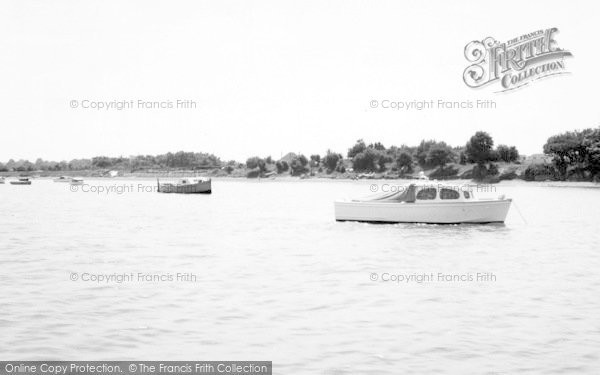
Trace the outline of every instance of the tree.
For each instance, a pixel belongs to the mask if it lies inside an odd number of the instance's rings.
[[[246,167],[249,169],[255,169],[257,168],[262,172],[266,171],[266,164],[264,160],[256,156],[254,157],[248,158],[246,162]]]
[[[289,164],[284,160],[275,162],[277,173],[280,174],[284,172],[289,170]]]
[[[92,160],[92,164],[94,167],[102,169],[112,167],[113,163],[113,161],[108,157],[103,156],[99,156],[97,157],[93,157]]]
[[[509,159],[511,162],[515,162],[519,160],[520,155],[516,147],[515,146],[511,146],[509,150]]]
[[[484,164],[492,159],[492,151],[494,143],[492,137],[488,133],[481,131],[477,131],[470,139],[467,143],[466,146],[465,152],[469,161],[474,162],[478,164]]]
[[[498,145],[497,148],[497,152],[499,160],[506,162],[510,162],[510,149],[508,146],[504,145]]]
[[[496,149],[496,153],[498,158],[498,160],[503,161],[508,163],[517,161],[519,159],[519,155],[518,151],[515,146],[499,145],[498,145]]]
[[[427,158],[429,150],[429,149],[437,143],[435,140],[422,140],[415,150],[415,157],[418,164],[422,167],[428,167],[427,162]]]
[[[586,149],[586,159],[587,167],[591,174],[591,177],[597,177],[600,173],[600,127],[588,133],[584,138],[583,144]]]
[[[454,155],[452,149],[448,146],[444,144],[437,144],[430,148],[428,153],[426,161],[427,165],[436,167],[438,166],[443,168],[446,164],[454,161]]]
[[[368,146],[370,148],[372,148],[379,151],[385,151],[386,149],[384,145],[380,142],[375,142],[373,145],[373,143]]]
[[[320,163],[320,155],[316,154],[314,154],[310,156],[311,164],[311,166],[316,167],[318,167]]]
[[[327,172],[330,173],[335,170],[338,165],[338,161],[342,160],[342,155],[337,153],[332,152],[331,150],[327,150],[326,154],[323,158],[323,163],[326,168],[327,168]]]
[[[348,158],[353,158],[360,153],[364,152],[367,148],[365,143],[363,139],[358,139],[360,140],[357,140],[355,145],[349,149],[347,154]]]
[[[71,170],[87,170],[91,169],[92,165],[92,163],[90,159],[72,159],[68,164],[68,168]]]
[[[308,163],[308,159],[303,155],[299,155],[294,157],[291,161],[290,166],[291,174],[294,176],[301,175],[308,172],[308,168],[307,170],[306,166]]]
[[[544,154],[549,154],[553,156],[553,161],[563,178],[567,178],[567,167],[584,163],[587,155],[587,149],[584,144],[585,138],[594,132],[592,129],[586,129],[582,131],[571,131],[556,135],[549,138],[543,148]]]
[[[391,158],[383,152],[376,150],[372,148],[366,148],[363,152],[359,153],[353,157],[352,161],[353,163],[353,168],[358,171],[372,171],[381,170],[385,168],[385,163],[391,161]]]
[[[402,152],[397,158],[396,160],[396,164],[401,173],[412,173],[413,171],[413,160],[412,156],[408,153],[406,152]]]

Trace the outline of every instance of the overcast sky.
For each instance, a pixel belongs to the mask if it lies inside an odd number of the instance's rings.
[[[481,2],[419,1],[151,1],[3,1],[0,16],[0,161],[23,158],[61,160],[102,155],[110,156],[163,153],[178,150],[212,152],[224,159],[244,160],[253,155],[278,157],[288,152],[323,153],[329,148],[344,154],[358,137],[388,145],[417,144],[422,138],[442,140],[460,146],[477,130],[489,131],[497,143],[516,145],[523,154],[539,153],[548,136],[567,130],[599,125],[598,90],[600,86],[597,18],[600,13],[598,2],[526,1]],[[502,41],[551,26],[560,29],[555,39],[560,47],[571,51],[575,56],[564,61],[570,74],[539,80],[520,90],[498,94],[499,85],[475,90],[465,86],[461,75],[469,64],[464,56],[465,44],[491,36]],[[486,110],[467,109],[404,111],[370,107],[370,101],[434,100],[438,101],[495,100],[498,108]],[[138,100],[174,102],[179,99],[196,101],[196,108],[137,109]],[[134,108],[119,111],[81,108],[84,102],[134,101]]]

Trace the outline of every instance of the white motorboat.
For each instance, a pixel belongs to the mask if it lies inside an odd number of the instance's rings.
[[[70,183],[72,179],[71,177],[65,176],[59,176],[61,177],[54,178],[53,181],[55,182],[59,182]]]
[[[211,179],[203,178],[184,178],[174,183],[172,182],[160,182],[157,178],[158,192],[165,193],[195,194],[211,194],[212,191],[211,186]]]
[[[84,180],[81,178],[72,178],[70,181],[70,185],[82,185],[84,184]]]
[[[334,202],[336,221],[355,221],[401,223],[426,223],[445,224],[468,223],[485,223],[504,222],[513,199],[508,199],[503,195],[491,198],[477,197],[472,186],[468,185],[453,186],[432,181],[420,181],[404,186],[398,186],[392,191],[361,199],[356,199]]]

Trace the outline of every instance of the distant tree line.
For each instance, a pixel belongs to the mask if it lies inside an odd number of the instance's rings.
[[[119,170],[139,171],[153,169],[183,169],[187,170],[224,169],[228,174],[238,169],[246,169],[247,177],[257,177],[267,174],[289,174],[296,176],[317,172],[332,173],[345,173],[351,168],[356,172],[395,172],[399,175],[412,174],[417,166],[424,170],[436,169],[429,175],[435,178],[456,175],[456,164],[474,163],[472,178],[481,179],[499,174],[496,162],[514,163],[519,161],[519,153],[515,146],[499,145],[495,147],[493,138],[487,132],[477,131],[463,146],[452,147],[441,141],[423,140],[416,146],[403,145],[386,147],[380,142],[367,144],[362,138],[348,149],[345,157],[340,153],[329,150],[323,155],[314,154],[307,157],[301,154],[289,154],[277,162],[270,157],[263,158],[256,156],[248,158],[245,164],[232,160],[225,162],[213,154],[182,151],[157,155],[141,155],[126,157],[97,156],[90,159],[74,159],[70,161],[46,161],[40,158],[33,162],[26,160],[10,160],[6,163],[0,163],[0,172],[15,171],[21,172],[44,171]],[[544,153],[552,157],[552,164],[530,165],[524,172],[524,179],[600,179],[600,127],[566,132],[549,137],[543,149]]]
[[[475,178],[482,178],[496,173],[497,169],[493,163],[498,161],[513,162],[519,160],[519,153],[514,146],[499,145],[495,149],[492,137],[487,132],[476,132],[463,147],[451,147],[444,142],[432,140],[422,140],[418,146],[403,145],[386,147],[380,142],[367,144],[362,138],[347,150],[346,158],[340,153],[329,150],[323,155],[314,154],[307,157],[301,154],[289,154],[277,162],[269,156],[264,158],[256,156],[248,158],[244,164],[233,161],[223,162],[213,154],[182,151],[157,155],[141,155],[126,157],[97,156],[90,159],[76,159],[57,162],[38,159],[33,163],[26,160],[15,161],[11,159],[5,164],[0,163],[0,171],[20,171],[24,172],[39,171],[117,170],[128,170],[132,172],[155,169],[161,170],[170,169],[200,170],[220,168],[231,174],[235,169],[246,169],[247,177],[257,177],[273,173],[282,174],[287,173],[296,176],[317,172],[334,173],[344,173],[351,169],[357,172],[382,172],[391,171],[403,175],[413,173],[416,166],[424,170],[435,169],[439,176],[456,174],[457,169],[450,164],[476,163]]]
[[[88,159],[74,159],[68,162],[64,161],[57,162],[53,161],[46,161],[39,158],[33,163],[27,160],[14,161],[13,159],[9,160],[6,164],[0,163],[0,171],[19,171],[23,172],[30,171],[76,171],[80,170],[109,169],[129,170],[134,171],[148,169],[205,169],[221,167],[223,163],[214,155],[206,153],[199,153],[179,151],[175,153],[169,153],[158,155],[140,155],[128,157],[115,157],[99,156]]]
[[[437,172],[440,176],[456,174],[457,169],[448,166],[453,163],[465,164],[470,163],[476,163],[476,178],[483,178],[487,176],[497,174],[497,167],[492,163],[502,161],[510,163],[519,161],[519,153],[515,146],[499,145],[495,148],[492,137],[487,132],[477,132],[463,147],[452,147],[443,142],[432,140],[422,140],[419,145],[410,147],[406,145],[385,147],[381,142],[377,142],[368,144],[362,139],[357,140],[355,144],[349,148],[344,159],[342,154],[328,150],[325,155],[312,155],[308,158],[302,154],[289,156],[288,160],[273,161],[270,157],[264,159],[256,156],[247,159],[246,164],[249,177],[258,177],[270,171],[280,174],[287,173],[295,176],[310,173],[315,171],[329,173],[337,172],[344,173],[350,168],[357,172],[380,172],[393,171],[401,175],[413,173],[416,165],[425,170],[437,168]]]

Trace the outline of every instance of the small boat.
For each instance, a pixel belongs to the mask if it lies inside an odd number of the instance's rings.
[[[403,186],[398,186],[388,192],[366,198],[341,201],[334,202],[336,221],[352,221],[398,223],[420,223],[443,224],[474,223],[493,223],[504,222],[513,199],[508,199],[503,195],[493,198],[477,198],[471,186],[467,185],[453,186],[432,181],[420,181]]]
[[[20,178],[16,181],[10,181],[10,184],[15,185],[31,185],[31,182],[29,178]]]
[[[162,183],[157,179],[158,188],[158,192],[165,193],[195,194],[201,193],[206,194],[211,194],[211,179],[201,178],[183,178],[174,183],[170,182]]]
[[[4,177],[0,177],[0,184],[5,184],[5,178]]]
[[[55,182],[59,182],[70,183],[72,179],[71,177],[65,176],[61,176],[57,178],[54,178],[53,181]]]
[[[82,185],[84,184],[84,180],[81,178],[72,178],[70,181],[70,185]]]

